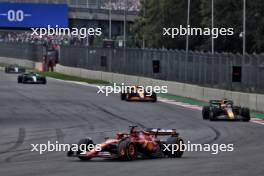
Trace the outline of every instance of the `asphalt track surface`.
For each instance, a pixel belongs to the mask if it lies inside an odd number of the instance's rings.
[[[191,176],[195,175],[208,176],[218,175],[257,176],[264,176],[264,126],[259,124],[240,122],[216,122],[202,121],[201,112],[160,102],[156,103],[144,103],[122,102],[117,95],[106,96],[96,94],[97,89],[90,87],[48,79],[48,85],[27,85],[17,84],[15,75],[0,72],[0,176],[20,176],[39,175],[70,176],[75,175],[112,176],[116,175],[125,176],[137,175],[144,176],[154,175],[165,176],[169,175]],[[81,137],[90,136],[97,142],[108,136],[113,136],[116,132],[126,130],[131,123],[144,127],[176,128],[185,141],[189,140],[193,143],[215,143],[234,144],[234,152],[223,152],[213,156],[210,152],[186,152],[181,159],[162,158],[158,159],[142,159],[129,162],[114,160],[97,159],[86,162],[80,161],[76,158],[67,158],[65,152],[47,152],[42,155],[36,152],[31,152],[32,148],[30,144],[45,143],[49,140],[55,142],[57,139],[61,143],[76,143]]]

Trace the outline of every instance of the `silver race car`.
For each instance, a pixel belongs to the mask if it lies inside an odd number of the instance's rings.
[[[22,83],[37,84],[46,84],[47,82],[46,77],[44,76],[42,76],[36,73],[30,72],[31,73],[26,73],[19,75],[17,79],[18,83]]]
[[[16,65],[10,65],[6,67],[5,68],[5,72],[8,73],[25,73],[26,69],[20,66]]]

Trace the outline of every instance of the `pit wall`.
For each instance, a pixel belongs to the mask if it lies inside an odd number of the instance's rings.
[[[225,90],[203,87],[187,84],[175,82],[154,79],[150,78],[135,76],[114,73],[81,69],[83,68],[68,67],[57,64],[55,71],[59,73],[91,79],[103,80],[106,81],[119,84],[124,83],[127,85],[157,86],[168,86],[168,93],[174,95],[182,96],[184,97],[191,98],[203,101],[208,101],[212,99],[219,99],[226,98],[230,99],[234,101],[236,105],[247,107],[253,110],[259,111],[260,112],[264,112],[264,94],[258,94],[235,92]],[[0,63],[11,64],[17,64],[26,67],[35,68],[39,70],[41,69],[41,63],[36,63],[32,61],[10,58],[0,57]]]

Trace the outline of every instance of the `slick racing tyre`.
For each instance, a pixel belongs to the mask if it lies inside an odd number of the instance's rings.
[[[46,84],[47,82],[46,78],[44,78],[42,82],[42,84]]]
[[[132,95],[128,93],[127,93],[125,97],[126,102],[127,101],[131,101],[131,99]]]
[[[19,82],[17,83],[22,83],[22,77],[20,75],[17,80]]]
[[[181,151],[182,147],[180,147],[183,143],[184,145],[184,143],[183,139],[182,139],[178,137],[169,137],[166,142],[167,145],[170,144],[169,147],[170,150],[165,152],[165,156],[166,155],[171,158],[181,158],[184,152],[182,149]],[[174,150],[177,149],[176,151]]]
[[[206,106],[204,106],[202,110],[202,115],[204,120],[208,120],[209,119],[210,111],[210,107]]]
[[[250,121],[250,110],[247,108],[242,108],[241,111],[241,116],[243,117],[243,121],[248,122]]]
[[[152,92],[151,99],[152,97],[152,102],[157,102],[157,94],[154,92]]]
[[[136,158],[137,151],[136,149],[136,145],[134,143],[129,140],[131,139],[125,139],[121,141],[120,141],[118,145],[118,157],[119,159],[128,161],[133,160]]]
[[[88,148],[89,143],[90,144],[94,144],[92,140],[87,138],[83,138],[85,139],[81,139],[78,143],[78,148],[77,155],[81,154],[83,150],[81,147],[82,146],[86,146],[86,151],[89,151],[87,150]],[[92,158],[82,156],[78,156],[79,159],[82,160],[89,160]]]
[[[213,108],[209,113],[209,120],[212,121],[216,121],[217,119],[216,120],[217,114],[216,109]]]
[[[120,98],[122,99],[120,100],[125,100],[126,98],[126,94],[125,93],[121,93]]]

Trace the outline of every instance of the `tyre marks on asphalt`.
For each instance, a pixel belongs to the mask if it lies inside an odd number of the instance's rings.
[[[95,104],[92,105],[96,107],[99,109],[99,110],[109,115],[110,115],[110,116],[123,121],[127,122],[131,125],[136,125],[142,128],[145,128],[145,126],[141,123],[133,121],[119,115],[115,114],[112,112],[111,112],[105,108],[102,107]]]
[[[17,149],[24,143],[26,135],[26,131],[25,128],[19,128],[18,136],[17,140],[14,145],[7,149],[7,150],[0,152],[0,154],[3,154],[10,153],[18,150],[15,149]],[[4,162],[9,162],[12,157],[14,157],[14,155],[10,156],[4,159]],[[15,154],[15,156],[19,155],[20,154]],[[23,151],[22,153],[24,153]]]
[[[18,148],[24,143],[26,135],[26,131],[25,128],[19,128],[18,131],[18,135],[17,139],[14,144],[14,145],[7,149],[3,151],[0,151],[0,154],[4,154],[10,152],[11,152]]]
[[[16,150],[17,148],[22,146],[22,144],[25,144],[25,142],[28,142],[28,140],[25,140],[25,136],[24,134],[23,141],[24,142],[18,142],[21,141],[23,140],[19,139],[17,143],[15,144],[19,143],[20,145],[16,145],[9,148],[7,151],[6,151],[2,153],[16,152],[16,153],[9,156],[4,159],[3,162],[9,163],[15,161],[12,159],[27,155],[33,156],[31,155],[40,155],[37,153],[35,153],[31,151],[31,148],[25,148],[20,150]],[[63,143],[65,135],[61,129],[59,128],[55,129],[53,135],[55,132],[56,136],[55,138],[59,143]],[[46,136],[45,139],[50,139],[55,137],[52,136]],[[35,138],[34,141],[41,140],[45,138]],[[44,133],[51,130],[43,130],[42,132]],[[48,154],[49,153],[44,153],[43,156]],[[32,145],[28,144],[27,144],[29,147]],[[32,160],[31,156],[30,159],[31,160]],[[31,132],[34,133],[34,131]],[[20,137],[19,137],[18,138],[22,138]],[[41,135],[40,133],[39,135]],[[31,139],[30,141],[32,141]],[[23,132],[22,133],[23,135]]]
[[[216,141],[220,138],[221,134],[222,133],[218,132],[220,131],[215,128],[211,126],[207,125],[215,134],[215,137],[212,139],[203,143],[204,144],[211,144]]]

